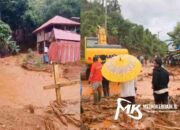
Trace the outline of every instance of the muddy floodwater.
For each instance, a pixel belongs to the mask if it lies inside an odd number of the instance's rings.
[[[82,120],[84,125],[84,128],[87,129],[89,128],[98,130],[103,129],[113,130],[126,129],[161,129],[167,130],[172,129],[180,129],[180,124],[179,126],[180,118],[180,110],[178,107],[176,110],[168,112],[149,112],[145,110],[142,109],[143,117],[140,121],[129,122],[132,120],[128,117],[128,123],[124,122],[121,118],[123,117],[120,113],[120,117],[116,122],[114,119],[115,114],[117,106],[117,98],[120,97],[121,85],[117,83],[110,83],[110,97],[106,98],[102,98],[101,102],[97,105],[92,105],[92,101],[93,99],[92,94],[92,90],[90,86],[87,81],[83,81],[82,83],[83,89],[83,95],[81,99],[82,105],[84,111],[81,115]],[[153,66],[151,65],[148,65],[144,66],[141,73],[138,77],[137,80],[136,103],[139,104],[152,104],[154,103],[153,98],[153,94],[151,82],[152,78],[152,72]],[[178,67],[166,67],[166,68],[170,73],[169,91],[169,95],[171,96],[173,101],[176,105],[180,106],[180,68]]]
[[[51,89],[45,90],[42,88],[45,86],[54,84],[54,78],[52,73],[32,71],[27,70],[22,68],[21,65],[23,54],[18,56],[10,57],[0,59],[0,112],[2,116],[0,116],[0,129],[6,130],[7,129],[11,129],[15,130],[24,129],[34,130],[39,129],[45,129],[45,127],[50,130],[52,128],[56,128],[67,129],[79,129],[78,127],[71,124],[63,118],[66,122],[63,124],[54,117],[59,111],[65,113],[69,113],[75,115],[77,120],[80,120],[80,114],[79,107],[80,105],[79,84],[71,85],[67,87],[61,87],[61,97],[64,103],[62,107],[63,110],[59,109],[61,107],[56,106],[59,108],[55,112],[55,114],[52,114],[55,107],[50,105],[56,98],[55,93],[55,89]],[[69,79],[61,77],[60,81],[69,81]],[[80,66],[75,66],[75,70],[80,72]],[[72,71],[68,71],[69,67],[63,66],[69,74]],[[49,120],[54,120],[54,124],[48,123]],[[78,75],[78,73],[76,72],[72,74]],[[25,124],[21,127],[20,127],[22,123]],[[17,115],[22,114],[22,117]],[[31,112],[34,113],[32,116]]]

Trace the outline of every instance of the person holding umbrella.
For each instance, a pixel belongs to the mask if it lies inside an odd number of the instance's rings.
[[[121,84],[121,98],[123,98],[129,101],[133,104],[135,104],[135,98],[136,94],[135,90],[136,86],[136,80],[130,80],[132,81],[128,81]],[[121,105],[124,107],[127,105],[126,102]]]
[[[139,60],[135,57],[131,55],[127,55],[128,54],[124,55],[119,55],[112,58],[103,65],[102,70],[102,75],[107,79],[110,81],[115,82],[121,83],[121,89],[120,96],[126,100],[130,101],[132,103],[130,104],[135,104],[135,97],[136,93],[135,92],[136,82],[136,78],[141,71],[142,66]],[[122,102],[121,106],[122,105],[124,107],[129,104],[126,102]],[[126,116],[124,112],[123,117],[126,122],[127,120],[127,114]]]
[[[91,85],[93,91],[94,103],[92,104],[96,105],[99,101],[100,103],[102,92],[102,72],[101,74],[102,65],[99,61],[98,63],[98,57],[96,56],[94,57],[93,58],[93,63],[91,67],[90,75],[88,80]]]
[[[121,98],[125,99],[126,100],[131,102],[132,103],[122,102],[122,106],[125,108],[128,104],[135,104],[135,98],[136,94],[135,90],[136,86],[136,80],[130,80],[132,81],[128,81],[121,84],[121,93],[120,91]],[[127,116],[125,112],[123,112],[123,118],[126,123],[127,123]],[[132,119],[131,122],[133,122]]]

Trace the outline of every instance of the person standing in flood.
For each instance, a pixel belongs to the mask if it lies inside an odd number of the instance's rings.
[[[122,102],[122,106],[125,108],[128,104],[133,105],[131,104],[135,104],[136,89],[136,79],[130,81],[128,81],[121,84],[121,90],[120,94],[121,98],[122,98],[132,103],[128,103],[124,101]],[[128,123],[126,122],[128,121],[127,114],[123,112],[123,118],[124,122]],[[133,124],[133,120],[130,120],[131,124]]]
[[[99,61],[98,63],[98,57],[95,56],[93,59],[93,63],[91,67],[89,79],[88,80],[91,85],[93,91],[93,95],[94,99],[92,100],[94,100],[93,104],[96,105],[99,101],[100,103],[102,92],[102,72],[101,74],[102,65]]]
[[[168,88],[169,78],[169,74],[162,66],[162,62],[161,58],[156,58],[154,61],[154,66],[152,78],[152,86],[153,92],[155,103],[156,104],[167,104],[168,102]]]
[[[109,92],[110,94],[109,90],[110,92],[109,87],[109,80],[107,80],[103,75],[102,83],[103,89],[104,97],[108,97],[110,95]],[[106,57],[101,60],[103,60],[102,63],[103,65],[106,61]]]

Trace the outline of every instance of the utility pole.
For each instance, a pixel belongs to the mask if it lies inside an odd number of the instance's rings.
[[[105,26],[106,36],[107,34],[107,0],[105,0]]]
[[[159,36],[161,31],[158,31],[158,38],[159,40]]]

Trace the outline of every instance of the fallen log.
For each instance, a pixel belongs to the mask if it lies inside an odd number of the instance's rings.
[[[55,108],[53,104],[50,104],[53,110],[56,115],[65,126],[69,125],[67,123],[66,117],[65,119],[64,116],[61,116],[61,113],[56,107]]]
[[[76,119],[76,118],[73,117],[68,115],[64,115],[64,116],[67,120],[73,124],[78,127],[80,127],[81,123],[81,121]]]

